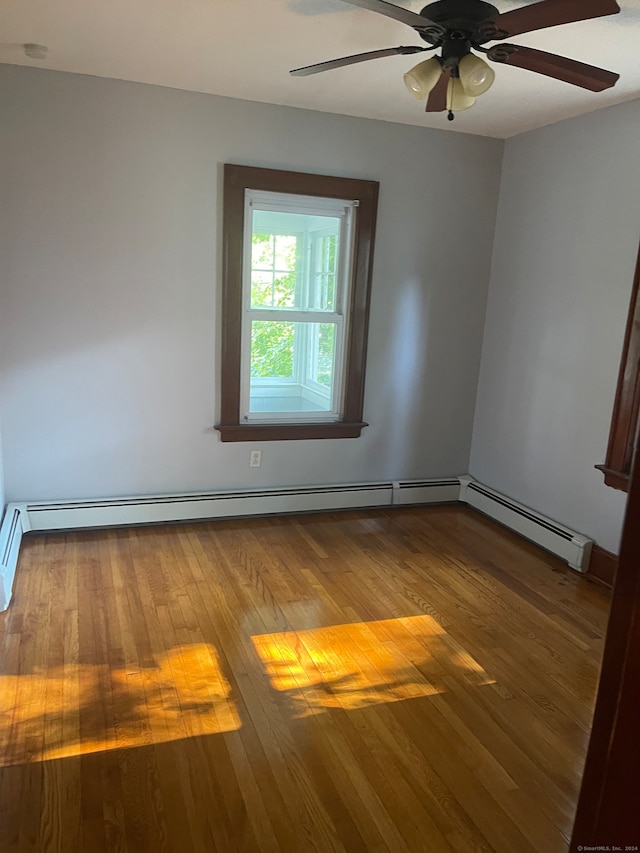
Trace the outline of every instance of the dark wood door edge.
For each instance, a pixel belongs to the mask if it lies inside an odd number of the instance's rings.
[[[606,485],[628,492],[629,476],[632,466],[634,445],[637,436],[640,413],[640,249],[632,292],[617,386],[605,464],[597,467],[603,471]]]
[[[640,520],[640,453],[636,451],[629,492],[598,693],[590,741],[570,849],[571,853],[589,849],[611,849],[632,850],[640,846],[640,796],[638,782],[640,763],[640,739],[638,735],[638,710],[640,706]]]
[[[588,577],[598,580],[610,587],[613,587],[618,564],[618,556],[604,549],[597,545],[593,545],[592,551],[588,569]]]

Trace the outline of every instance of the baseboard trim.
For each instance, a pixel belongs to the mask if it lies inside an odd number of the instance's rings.
[[[588,575],[610,587],[613,587],[617,570],[618,562],[618,556],[594,544],[592,551],[588,569]]]

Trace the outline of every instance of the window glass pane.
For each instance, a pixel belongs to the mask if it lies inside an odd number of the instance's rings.
[[[296,324],[287,322],[253,321],[251,328],[251,378],[257,377],[279,380],[293,379],[294,337]]]
[[[314,339],[313,343],[314,347],[312,363],[312,377],[318,383],[328,388],[332,388],[333,382],[335,351],[335,334],[336,328],[334,324],[313,324],[315,328]]]
[[[294,235],[281,235],[279,234],[274,236],[275,246],[275,253],[274,263],[277,270],[287,271],[296,269],[296,258],[298,246],[298,238]]]
[[[309,412],[331,412],[333,408],[333,393],[336,369],[336,323],[289,322],[257,320],[251,323],[251,348],[250,413],[270,413],[283,412],[303,414]]]
[[[274,261],[274,236],[267,233],[256,233],[255,230],[252,236],[252,269],[272,270]]]
[[[271,307],[273,303],[273,273],[254,270],[252,271],[251,288],[251,301],[253,306],[262,306]]]
[[[336,311],[336,277],[341,219],[334,215],[299,213],[254,209],[252,215],[251,290],[251,308],[263,307],[304,310],[323,310],[332,312]]]
[[[296,276],[294,272],[287,274],[279,274],[274,280],[273,286],[272,307],[295,307],[296,301]]]
[[[335,311],[335,292],[337,257],[339,237],[337,233],[325,233],[315,238],[314,245],[314,267],[313,274],[314,280],[310,292],[310,307],[316,310],[322,310]]]

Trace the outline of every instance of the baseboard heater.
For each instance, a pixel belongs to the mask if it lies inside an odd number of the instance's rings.
[[[533,510],[524,506],[468,477],[461,477],[460,501],[465,503],[563,559],[573,568],[581,572],[587,572],[593,542],[588,538],[569,529]]]
[[[565,560],[572,567],[582,572],[587,571],[592,541],[486,487],[467,476],[437,479],[229,491],[89,500],[12,504],[8,506],[0,531],[0,611],[9,604],[21,538],[24,532],[66,530],[99,527],[114,527],[261,515],[271,515],[381,507],[464,502]]]
[[[36,531],[144,524],[258,515],[271,515],[388,506],[395,504],[417,504],[457,502],[460,489],[460,478],[447,479],[280,488],[171,495],[162,495],[88,501],[33,503],[27,505],[31,529]]]
[[[0,529],[0,611],[5,610],[8,606],[11,598],[13,582],[17,565],[19,551],[23,533],[28,530],[28,514],[25,506],[16,504],[8,504]]]

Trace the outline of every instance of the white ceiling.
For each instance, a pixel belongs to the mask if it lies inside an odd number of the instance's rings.
[[[379,14],[349,6],[339,0],[53,0],[0,0],[0,61],[160,85],[239,98],[503,138],[565,118],[640,97],[640,0],[618,0],[622,14],[520,36],[510,41],[553,52],[621,73],[621,78],[613,89],[597,94],[517,68],[496,65],[496,83],[470,110],[459,114],[451,124],[444,114],[425,114],[423,106],[406,92],[401,75],[423,57],[395,56],[302,78],[289,77],[289,69],[368,50],[423,43],[411,28]],[[49,47],[46,60],[27,59],[20,45],[35,42]],[[517,0],[493,0],[502,12],[528,3]],[[415,0],[396,0],[396,4],[419,11],[425,3]]]

